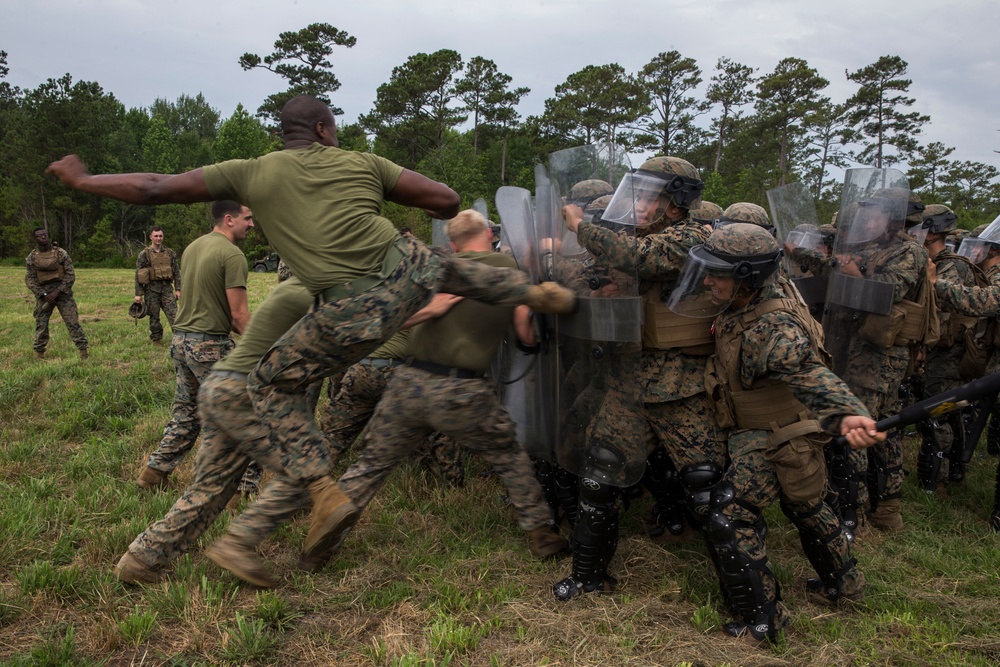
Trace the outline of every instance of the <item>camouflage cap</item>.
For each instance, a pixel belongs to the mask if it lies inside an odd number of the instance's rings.
[[[644,162],[639,168],[641,170],[682,176],[701,181],[700,176],[696,168],[689,162],[681,158],[669,156],[661,156],[652,158]]]
[[[699,202],[689,210],[689,214],[692,219],[700,222],[709,223],[720,218],[723,213],[722,207],[712,202],[704,200],[699,200]]]
[[[934,204],[924,207],[921,218],[921,225],[932,233],[942,234],[957,228],[957,217],[948,206],[940,204]]]
[[[584,206],[596,198],[601,196],[613,194],[616,189],[607,182],[599,179],[588,179],[579,182],[572,186],[569,193],[568,200]]]
[[[989,226],[989,222],[976,227],[971,231],[970,236],[976,238],[978,238],[983,231]]]
[[[741,222],[755,225],[770,230],[774,228],[770,223],[768,214],[761,206],[751,203],[745,202],[741,202],[730,205],[722,214],[721,220],[731,222]]]

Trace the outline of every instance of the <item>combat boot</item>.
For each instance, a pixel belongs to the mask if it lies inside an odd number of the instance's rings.
[[[205,554],[212,562],[250,584],[263,588],[274,588],[278,582],[266,569],[263,563],[257,556],[253,546],[245,544],[231,534],[227,533],[206,550]]]
[[[146,490],[157,490],[166,487],[169,474],[165,472],[146,466],[136,481],[136,485],[141,489]]]
[[[360,511],[340,488],[338,482],[331,477],[325,476],[309,484],[308,489],[313,503],[311,524],[303,548],[303,558],[310,559],[324,552],[331,554],[339,548],[348,533],[360,516]]]
[[[870,525],[886,532],[899,532],[903,530],[903,520],[901,514],[901,504],[898,498],[879,501],[876,507],[867,517]]]
[[[83,361],[84,360],[88,359],[88,350],[87,348],[79,349],[80,357]]]
[[[561,314],[575,312],[577,306],[575,292],[554,282],[544,282],[538,285],[530,286],[524,298],[524,304],[536,312]]]
[[[114,572],[117,578],[124,583],[134,585],[151,584],[155,584],[159,582],[162,576],[160,572],[146,566],[129,552],[126,552],[121,558],[115,567]]]
[[[543,560],[552,557],[563,555],[568,555],[568,541],[560,535],[553,527],[546,525],[533,529],[528,536],[530,552],[536,557]]]

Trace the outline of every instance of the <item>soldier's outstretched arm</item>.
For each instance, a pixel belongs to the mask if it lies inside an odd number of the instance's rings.
[[[395,185],[386,198],[395,203],[422,209],[432,217],[443,220],[451,219],[458,213],[461,200],[457,193],[445,184],[434,181],[429,178],[411,170],[404,169]]]
[[[45,172],[57,177],[68,186],[87,193],[110,198],[128,203],[146,205],[205,202],[214,200],[208,191],[201,168],[175,175],[143,173],[92,175],[79,157],[75,155],[69,155],[49,165]]]

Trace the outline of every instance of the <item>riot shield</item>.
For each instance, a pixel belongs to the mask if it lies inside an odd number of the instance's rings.
[[[645,466],[646,453],[638,443],[621,443],[621,439],[598,435],[613,430],[614,421],[641,412],[641,388],[638,381],[641,359],[642,305],[635,271],[625,272],[601,266],[565,227],[561,209],[573,186],[590,178],[618,184],[630,170],[625,153],[613,145],[578,147],[550,155],[546,164],[536,167],[536,228],[540,250],[549,252],[542,272],[578,292],[579,304],[576,314],[542,318],[545,342],[539,368],[554,401],[544,407],[555,411],[550,438],[556,463],[569,471],[623,487],[638,483]],[[616,234],[635,236],[634,209],[617,219]],[[635,195],[627,184],[626,199],[634,200]]]
[[[818,312],[825,300],[828,284],[828,270],[830,266],[829,252],[819,228],[814,199],[806,186],[801,183],[792,183],[767,191],[772,224],[776,227],[777,239],[784,245],[784,269],[786,274],[796,286],[807,304]]]
[[[516,346],[513,332],[509,330],[494,362],[497,376],[497,393],[515,424],[518,440],[531,455],[551,461],[555,460],[550,434],[554,428],[550,422],[555,416],[555,407],[546,404],[552,401],[545,391],[538,355],[525,354]],[[495,201],[503,232],[499,251],[511,253],[520,269],[526,273],[536,282],[541,282],[541,259],[535,231],[534,214],[530,191],[522,188],[504,186],[497,191]]]
[[[446,221],[436,219],[432,219],[432,239],[431,244],[436,247],[449,248],[449,240],[445,232]]]
[[[826,298],[826,309],[823,321],[827,349],[833,357],[832,371],[845,378],[852,358],[857,357],[862,340],[872,340],[879,331],[886,336],[890,330],[897,286],[892,280],[891,264],[904,243],[914,243],[903,231],[909,193],[908,181],[898,169],[847,169],[838,219],[838,230],[834,243],[833,258]]]
[[[957,254],[966,257],[973,263],[978,265],[986,259],[988,255],[990,246],[1000,246],[1000,215],[981,231],[977,237],[967,237],[963,239],[958,249]]]

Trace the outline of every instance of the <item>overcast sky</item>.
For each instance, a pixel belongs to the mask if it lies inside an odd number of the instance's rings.
[[[706,84],[721,55],[769,73],[783,57],[803,58],[831,83],[825,94],[840,103],[857,89],[844,75],[888,55],[898,55],[909,63],[910,95],[916,99],[913,109],[931,116],[920,142],[939,141],[956,149],[951,159],[973,160],[1000,166],[1000,58],[1000,4],[995,0],[844,0],[811,2],[807,0],[644,0],[637,2],[582,0],[166,0],[0,0],[0,49],[8,52],[9,83],[28,89],[68,72],[76,79],[94,80],[130,107],[199,92],[227,118],[239,102],[253,112],[267,95],[286,87],[278,75],[262,70],[243,72],[237,61],[244,52],[267,55],[280,31],[295,31],[313,22],[326,22],[358,38],[354,48],[336,47],[331,59],[343,87],[332,96],[348,122],[371,110],[378,85],[388,81],[392,70],[413,54],[451,48],[467,59],[477,55],[491,60],[518,85],[532,88],[518,109],[523,117],[543,111],[543,102],[568,75],[586,66],[617,62],[633,74],[659,53],[674,49],[698,62]]]

